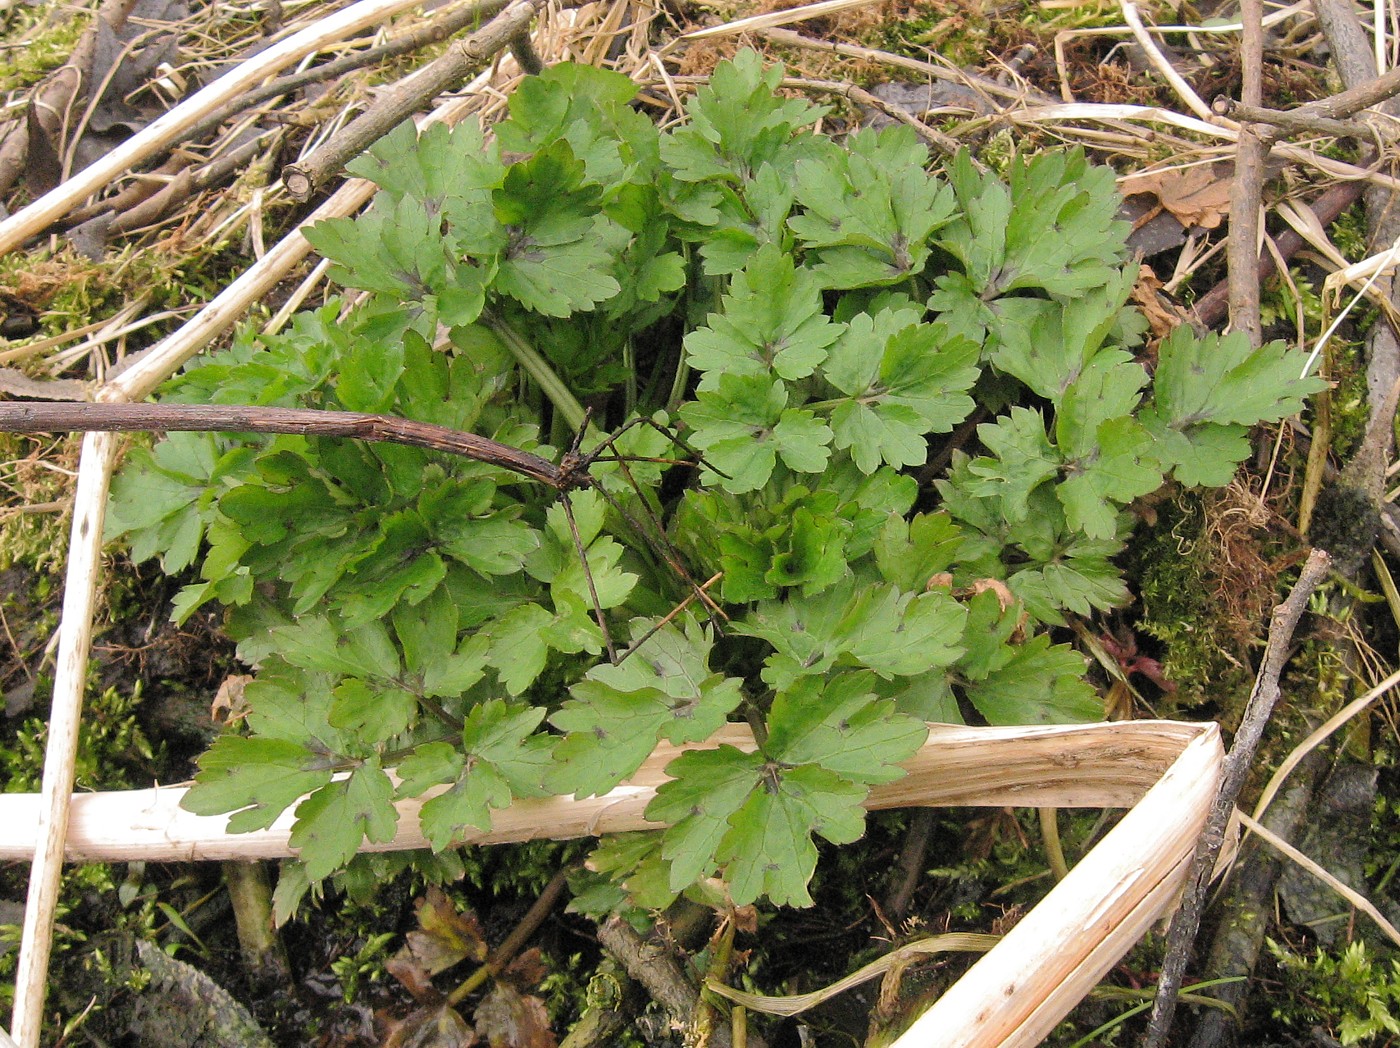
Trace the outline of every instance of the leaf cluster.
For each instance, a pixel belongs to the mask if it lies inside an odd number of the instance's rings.
[[[932,721],[1018,723],[1094,720],[1102,713],[1079,656],[1052,627],[1127,599],[1114,557],[1132,527],[1126,507],[1165,484],[1224,484],[1247,451],[1248,427],[1295,413],[1317,385],[1283,347],[1175,331],[1147,368],[1111,173],[1070,152],[1014,163],[1006,183],[958,159],[942,177],[908,129],[856,132],[841,144],[812,130],[822,110],[776,93],[781,72],[742,52],[690,100],[685,123],[663,132],[631,107],[632,84],[607,71],[564,65],[525,81],[498,127],[399,128],[353,167],[381,188],[365,215],[321,224],[308,233],[343,285],[368,293],[353,309],[334,302],[275,336],[252,335],[182,376],[167,398],[386,412],[472,431],[549,456],[542,432],[563,443],[583,397],[616,419],[676,419],[683,444],[643,424],[628,429],[592,471],[596,484],[562,501],[498,466],[415,449],[291,436],[176,435],[134,458],[115,488],[111,531],[173,571],[198,572],[177,600],[177,615],[216,599],[257,678],[248,688],[248,717],[205,755],[188,806],[250,831],[295,806],[300,865],[279,905],[330,877],[357,878],[357,851],[394,835],[398,801],[418,798],[421,829],[439,856],[518,797],[602,794],[634,774],[659,741],[696,745],[734,718],[755,726],[754,748],[694,748],[672,762],[647,815],[669,829],[602,845],[583,905],[616,908],[620,883],[642,905],[663,906],[678,893],[805,905],[819,838],[837,846],[860,837],[869,788],[898,777]],[[682,561],[709,577],[728,623],[670,611],[689,590],[672,569]],[[606,661],[599,615],[637,648],[619,665]]]

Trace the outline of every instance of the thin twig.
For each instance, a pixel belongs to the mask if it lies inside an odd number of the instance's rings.
[[[364,413],[252,406],[163,404],[33,403],[0,403],[0,431],[26,433],[74,431],[94,432],[183,431],[272,433],[337,437],[401,444],[457,455],[503,468],[563,492],[593,484],[586,472],[563,469],[537,455],[467,432],[413,420]]]
[[[1359,181],[1344,181],[1333,186],[1318,197],[1310,207],[1320,226],[1324,229],[1361,196],[1365,184]],[[1202,330],[1212,329],[1224,319],[1228,310],[1229,279],[1220,282],[1198,300],[1192,312],[1192,323]],[[1279,233],[1274,242],[1277,258],[1286,262],[1305,246],[1306,242],[1300,234],[1291,228]],[[1258,256],[1255,279],[1261,283],[1277,272],[1278,264],[1274,252],[1265,252]]]
[[[1013,86],[1001,84],[992,79],[927,62],[870,48],[812,38],[791,30],[779,28],[769,28],[758,31],[756,35],[786,46],[792,46],[885,64],[921,75],[965,86],[988,95],[1013,102],[1052,102],[1051,97],[1025,86]]]
[[[0,255],[7,253],[48,227],[71,209],[150,156],[184,137],[205,115],[277,71],[331,42],[362,30],[414,4],[418,0],[361,0],[349,7],[325,17],[237,66],[161,117],[103,157],[7,219],[0,221]]]
[[[1341,119],[1388,100],[1400,93],[1400,67],[1324,99],[1310,102],[1290,112],[1325,118]]]
[[[1323,550],[1313,550],[1286,600],[1274,609],[1264,656],[1241,722],[1225,764],[1220,788],[1200,839],[1180,907],[1173,916],[1168,935],[1167,949],[1143,1048],[1163,1048],[1172,1023],[1178,993],[1203,912],[1210,875],[1224,841],[1226,827],[1253,764],[1254,756],[1280,692],[1279,679],[1287,660],[1294,632],[1312,593],[1330,571],[1331,557]]]
[[[1213,102],[1212,109],[1218,116],[1227,117],[1242,122],[1262,123],[1292,133],[1328,135],[1343,138],[1371,140],[1377,137],[1378,127],[1363,120],[1337,119],[1310,113],[1303,107],[1287,110],[1277,110],[1235,101],[1223,96]]]
[[[567,880],[574,867],[563,867],[557,871],[516,926],[481,966],[448,995],[446,1005],[455,1007],[488,979],[499,974],[515,957],[557,905],[567,886]]]
[[[785,78],[783,86],[842,95],[859,105],[876,110],[888,117],[911,128],[930,146],[947,157],[955,156],[963,147],[958,141],[945,133],[929,126],[898,106],[889,103],[868,91],[851,83],[805,78]],[[974,157],[972,162],[981,170],[986,170]]]
[[[1230,189],[1228,261],[1230,329],[1245,333],[1252,347],[1262,344],[1262,324],[1260,310],[1260,285],[1257,277],[1260,231],[1260,213],[1265,164],[1271,145],[1272,132],[1247,123],[1241,129],[1237,143],[1234,174]],[[1262,0],[1241,0],[1241,18],[1243,26],[1241,47],[1243,103],[1257,107],[1261,104],[1263,47]]]
[[[482,64],[526,30],[546,0],[517,0],[479,31],[453,44],[445,54],[403,81],[304,159],[283,169],[282,178],[289,194],[297,201],[306,201],[352,158],[358,155],[440,94],[458,84]]]
[[[191,133],[192,137],[219,126],[226,120],[259,104],[376,63],[439,43],[467,26],[496,14],[506,6],[507,0],[477,0],[454,8],[422,26],[390,38],[381,44],[357,50],[300,72],[278,77],[249,91],[208,116]]]

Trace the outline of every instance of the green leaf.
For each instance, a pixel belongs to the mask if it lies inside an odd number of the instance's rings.
[[[385,741],[405,731],[415,720],[418,709],[417,698],[404,688],[376,686],[357,678],[346,678],[335,686],[328,721],[331,725],[356,735],[368,743]]]
[[[775,699],[769,718],[769,735],[764,752],[786,764],[818,764],[850,781],[870,785],[892,782],[905,774],[897,765],[912,756],[928,738],[927,725],[895,712],[893,703],[878,698],[874,691],[877,679],[868,672],[847,672],[826,678],[802,677]]]
[[[666,772],[672,778],[660,786],[644,814],[649,820],[672,824],[663,836],[663,856],[671,864],[670,885],[673,891],[679,891],[715,870],[718,864],[716,853],[730,828],[730,817],[738,811],[759,781],[765,767],[764,757],[756,753],[745,753],[726,743],[714,749],[688,751],[667,765]]]
[[[789,225],[814,256],[816,271],[826,287],[848,288],[895,283],[921,271],[929,255],[928,236],[952,217],[956,200],[949,188],[926,174],[927,150],[910,129],[900,126],[877,131],[863,130],[847,138],[845,151],[798,162],[796,196],[806,213],[789,219]]]
[[[741,181],[765,164],[781,160],[793,135],[815,123],[826,110],[799,99],[781,98],[775,93],[784,73],[780,65],[765,67],[759,54],[747,49],[717,66],[708,83],[700,88],[686,105],[689,122],[662,139],[661,154],[678,179],[689,182],[712,180]]]
[[[488,630],[489,646],[486,653],[487,664],[497,670],[502,684],[510,695],[519,695],[531,684],[544,668],[549,647],[542,633],[554,620],[554,616],[539,604],[527,603],[517,607],[493,623]]]
[[[965,609],[944,592],[936,590],[917,594],[901,593],[893,587],[877,586],[863,590],[849,615],[852,621],[846,646],[853,659],[883,676],[912,675],[936,666],[950,664],[961,651],[960,645]]]
[[[864,813],[861,804],[868,790],[820,767],[806,766],[775,773],[776,787],[754,789],[731,819],[733,826],[716,848],[716,860],[723,865],[734,905],[747,905],[766,894],[774,905],[810,906],[814,903],[806,887],[815,869],[817,852],[811,836],[816,832],[836,844],[850,843],[863,835]]]
[[[497,217],[507,231],[507,242],[495,280],[495,290],[546,316],[564,317],[577,310],[587,310],[618,293],[620,287],[610,273],[618,253],[627,240],[627,234],[601,213],[602,203],[598,188],[586,182],[584,165],[576,159],[567,142],[560,141],[511,166],[501,187],[493,196]]]
[[[933,576],[949,570],[954,563],[964,543],[961,529],[946,512],[919,514],[907,522],[901,514],[892,513],[888,515],[874,548],[878,566],[884,579],[906,591],[917,592],[926,588]]]
[[[138,562],[158,557],[164,573],[177,574],[194,563],[207,527],[213,525],[219,483],[247,469],[252,453],[243,447],[223,451],[213,433],[170,433],[151,449],[134,448],[112,486],[103,539],[109,541],[126,536],[133,560]]]
[[[651,176],[658,162],[658,133],[655,123],[629,105],[637,90],[635,83],[621,74],[586,64],[558,63],[520,82],[510,96],[510,118],[497,125],[496,134],[504,149],[530,155],[561,140],[568,143],[574,155],[584,162],[587,181],[613,191],[620,184]]]
[[[307,239],[318,252],[335,263],[331,271],[334,279],[346,286],[375,292],[404,301],[419,301],[445,285],[448,266],[439,217],[429,211],[422,200],[409,197],[394,199],[381,195],[370,208],[354,219],[334,219],[317,223],[303,231]]]
[[[767,659],[762,678],[780,691],[802,676],[823,674],[836,665],[863,665],[886,677],[916,674],[953,661],[959,653],[965,609],[945,593],[903,593],[890,585],[859,583],[850,577],[816,596],[760,603],[748,617],[732,624],[734,632],[759,637],[769,642],[776,651]]]
[[[398,653],[384,625],[379,622],[370,622],[353,629],[346,629],[340,624],[325,616],[306,615],[299,618],[293,623],[275,628],[273,634],[282,656],[292,665],[307,669],[349,675],[387,679],[396,677],[400,668]]]
[[[608,880],[601,884],[587,874],[583,885],[576,885],[571,880],[571,888],[579,887],[567,909],[599,917],[620,911],[629,898],[633,906],[645,910],[658,911],[666,909],[678,894],[670,888],[668,867],[661,855],[661,833],[647,831],[615,834],[602,838],[587,860],[587,871]],[[619,883],[625,894],[617,888]]]
[[[288,842],[305,865],[308,878],[313,882],[321,880],[349,862],[366,839],[374,843],[386,843],[394,838],[398,817],[392,803],[392,783],[377,763],[367,762],[353,770],[348,777],[334,781],[318,789],[299,804]]]
[[[1047,635],[1040,634],[1013,648],[1011,657],[981,680],[967,687],[967,698],[992,725],[1095,722],[1103,718],[1103,704],[1091,686],[1084,679],[1085,659],[1067,645],[1052,645]]]
[[[974,172],[966,152],[957,157],[949,176],[963,213],[941,228],[938,243],[962,262],[973,291],[985,301],[1016,289],[1036,288],[1067,297],[1114,281],[1124,257],[1128,225],[1115,217],[1119,201],[1113,169],[1089,165],[1080,149],[1065,153],[1041,152],[1028,160],[1013,160],[1009,187],[993,175]]]
[[[1120,570],[1108,559],[1120,551],[1121,542],[1081,540],[1047,557],[1043,563],[1016,571],[1007,580],[1009,587],[1025,604],[1028,611],[1041,622],[1063,624],[1063,612],[1086,616],[1097,610],[1104,610],[1127,603],[1129,595]]]
[[[604,235],[614,228],[604,219],[598,218],[590,231],[570,241],[548,244],[523,231],[513,238],[502,260],[495,284],[497,290],[511,296],[523,305],[547,316],[564,317],[577,310],[589,309],[618,293],[619,285],[610,272],[614,259]]]
[[[729,492],[740,493],[755,490],[766,484],[780,455],[793,470],[825,462],[824,450],[831,438],[830,430],[809,411],[787,408],[788,392],[782,380],[770,382],[761,376],[721,375],[717,390],[698,393],[696,400],[681,407],[680,416],[690,430],[689,440],[705,453],[707,464],[724,475],[715,479]]]
[[[835,446],[848,449],[863,473],[871,474],[882,461],[897,468],[923,464],[927,456],[926,434],[949,431],[972,411],[974,404],[967,391],[977,379],[978,345],[953,334],[942,324],[921,324],[918,309],[898,308],[854,317],[841,341],[833,348],[822,373],[826,379],[848,397],[833,404],[832,425]]]
[[[1109,539],[1117,534],[1118,507],[1159,489],[1164,479],[1153,435],[1132,416],[1147,378],[1140,365],[1126,361],[1117,352],[1104,352],[1096,357],[1065,390],[1055,422],[1056,440],[1066,460],[1066,480],[1056,489],[1071,529],[1096,539]]]
[[[1144,424],[1157,438],[1157,453],[1165,469],[1170,466],[1174,479],[1186,486],[1223,487],[1229,483],[1238,467],[1252,452],[1248,427],[1241,425],[1227,426],[1205,423],[1192,426],[1184,431],[1171,428],[1153,413],[1148,411],[1143,418]]]
[[[1281,420],[1301,411],[1305,397],[1326,387],[1319,377],[1301,378],[1305,354],[1289,350],[1283,341],[1274,341],[1254,350],[1243,331],[1222,335],[1210,333],[1198,339],[1187,325],[1174,329],[1158,346],[1158,363],[1152,384],[1156,414],[1176,431],[1206,422],[1228,426]]]
[[[859,839],[864,827],[863,803],[871,783],[890,781],[903,773],[894,766],[915,752],[927,734],[926,726],[894,712],[892,702],[874,699],[865,688],[870,677],[854,673],[823,684],[814,679],[801,685],[801,694],[779,695],[769,716],[770,736],[761,754],[745,754],[729,746],[683,754],[666,768],[672,779],[661,786],[646,813],[648,818],[673,824],[663,834],[663,855],[671,864],[670,888],[678,891],[722,864],[734,903],[744,906],[765,893],[776,904],[811,905],[806,887],[816,862],[813,833],[839,844]]]
[[[800,473],[821,473],[826,467],[830,454],[828,446],[832,439],[832,431],[825,422],[817,418],[814,413],[805,409],[788,409],[783,411],[776,426],[772,429],[772,439],[778,454],[788,468]]]
[[[701,741],[714,733],[743,699],[740,680],[709,672],[707,664],[712,640],[693,620],[686,620],[684,633],[669,624],[655,633],[619,665],[602,664],[589,669],[586,679],[570,688],[572,699],[550,718],[555,727],[568,733],[555,752],[556,766],[545,779],[549,788],[584,796],[602,794],[636,771],[662,736],[675,743]],[[632,623],[632,640],[637,644],[655,624],[640,618]]]
[[[1155,454],[1155,443],[1146,429],[1129,416],[1104,422],[1097,429],[1097,450],[1070,466],[1070,474],[1058,487],[1056,492],[1065,510],[1068,527],[1093,539],[1112,539],[1118,535],[1119,506],[1157,490],[1163,482],[1163,472]]]
[[[370,147],[368,151],[345,165],[348,173],[374,181],[391,198],[409,197],[425,202],[434,211],[442,210],[445,201],[481,193],[497,186],[505,174],[495,143],[484,136],[479,121],[473,116],[452,127],[437,122],[417,131],[411,121],[405,121]]]
[[[1097,362],[1105,352],[1105,344],[1125,325],[1125,318],[1138,316],[1126,306],[1137,276],[1127,268],[1113,275],[1107,287],[1090,289],[1061,301],[1004,298],[990,307],[993,350],[990,357],[997,368],[1019,379],[1036,394],[1058,404],[1064,391],[1079,378],[1091,361]],[[1114,350],[1114,359],[1127,360],[1127,356]]]
[[[303,745],[282,739],[225,736],[218,739],[200,759],[200,770],[193,785],[181,800],[181,807],[197,815],[210,816],[234,811],[228,825],[229,832],[247,832],[269,828],[281,814],[301,797],[329,782],[332,772]]]
[[[439,851],[451,845],[466,828],[490,830],[492,810],[507,807],[515,797],[545,795],[541,785],[545,772],[550,766],[554,740],[548,736],[533,734],[546,713],[542,708],[508,704],[496,699],[476,706],[468,716],[463,729],[460,752],[451,759],[442,750],[429,750],[419,762],[399,771],[405,778],[398,791],[399,797],[417,795],[406,791],[414,787],[420,794],[428,781],[451,771],[452,786],[425,802],[420,814],[422,830],[434,849]],[[407,772],[419,773],[410,780]]]
[[[584,680],[570,688],[571,698],[550,718],[555,727],[567,733],[556,752],[557,766],[548,773],[544,782],[552,790],[581,797],[601,795],[635,772],[656,745],[658,733],[669,717],[669,698],[657,689],[621,693],[598,681]]]
[[[839,517],[817,515],[807,506],[798,506],[793,512],[787,534],[774,543],[775,553],[763,579],[775,587],[800,587],[804,596],[816,594],[842,579],[850,571],[846,553],[846,539],[850,529]]]
[[[395,609],[391,620],[402,651],[406,677],[429,696],[455,696],[464,693],[484,675],[485,659],[485,641],[470,637],[458,643],[459,614],[447,589],[442,586],[416,606],[401,606]]]
[[[706,325],[686,336],[684,344],[689,365],[704,373],[698,388],[704,392],[718,389],[721,375],[776,376],[790,381],[806,377],[826,358],[828,348],[841,336],[845,326],[832,323],[825,312],[817,282],[807,271],[795,269],[792,258],[770,243],[758,251],[734,278],[718,312],[709,314]]]
[[[995,457],[980,457],[968,463],[965,489],[971,494],[1000,503],[1002,513],[1011,521],[1024,519],[1028,515],[1031,495],[1041,485],[1056,476],[1061,466],[1060,456],[1046,434],[1044,419],[1040,412],[1029,408],[1016,407],[995,423],[978,425],[978,434],[983,444]]]

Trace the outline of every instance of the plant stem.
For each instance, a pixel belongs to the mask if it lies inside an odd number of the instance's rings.
[[[449,994],[445,1002],[448,1007],[455,1007],[472,992],[505,968],[544,921],[557,904],[567,885],[567,878],[574,867],[565,867],[558,870],[520,922],[492,953],[490,958]]]
[[[574,432],[581,430],[585,423],[585,410],[563,381],[539,352],[509,323],[494,313],[487,311],[482,314],[482,319],[513,354],[520,365],[534,380]]]

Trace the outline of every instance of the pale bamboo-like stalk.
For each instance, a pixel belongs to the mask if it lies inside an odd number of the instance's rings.
[[[61,886],[83,694],[86,680],[108,487],[115,461],[118,438],[111,433],[86,434],[83,442],[82,463],[74,503],[56,668],[41,790],[33,817],[36,836],[16,974],[11,1033],[21,1048],[38,1048],[53,933],[53,919]]]
[[[1193,741],[1216,730],[1212,725],[1139,720],[1089,725],[980,728],[934,725],[924,747],[903,765],[908,774],[898,781],[874,787],[866,804],[871,810],[919,806],[1131,807],[1139,802]],[[281,858],[294,854],[287,841],[295,814],[291,808],[268,829],[229,835],[224,816],[196,816],[180,808],[186,786],[161,786],[150,789],[75,795],[67,847],[68,861],[178,861]],[[491,844],[544,838],[561,839],[656,827],[641,814],[665,779],[664,767],[684,750],[725,744],[752,751],[753,737],[746,725],[728,725],[704,742],[682,746],[661,743],[633,777],[603,797],[523,799],[495,813],[490,831],[464,831],[462,843]],[[40,795],[0,794],[0,860],[26,860],[37,846],[34,819]],[[365,842],[365,850],[390,851],[429,847],[417,823],[421,806],[442,790],[398,802],[399,823],[394,839],[383,843]]]
[[[1215,793],[1224,754],[1215,725],[1146,721],[1024,728],[969,728],[934,725],[922,750],[905,763],[906,778],[873,789],[866,803],[870,809],[917,806],[1133,807],[1131,811],[986,957],[981,960],[897,1042],[897,1048],[1027,1046],[1037,1044],[1176,899]],[[223,817],[197,817],[180,808],[184,787],[75,796],[68,848],[70,860],[270,858],[292,854],[288,842],[294,814],[290,809],[267,830],[228,835]],[[466,831],[463,843],[482,844],[545,838],[558,839],[657,827],[643,816],[669,763],[684,749],[723,744],[752,749],[753,737],[744,725],[729,725],[703,743],[682,748],[662,743],[630,781],[599,798],[524,799],[494,814],[490,832]],[[0,796],[0,859],[24,859],[34,844],[33,821],[38,798],[32,795]],[[394,841],[369,846],[376,851],[425,847],[417,821],[420,808],[437,790],[397,804],[399,823]]]
[[[417,6],[420,0],[361,0],[314,23],[238,65],[165,114],[112,151],[0,223],[0,254],[8,253],[45,229],[94,193],[189,132],[208,115],[273,74],[321,48],[376,25],[402,11]]]
[[[1196,842],[1215,796],[1224,754],[1217,728],[1210,724],[1185,746],[1176,762],[1142,799],[1058,885],[903,1034],[893,1048],[1029,1048],[1040,1043],[1127,950],[1174,902],[1192,863]]]

